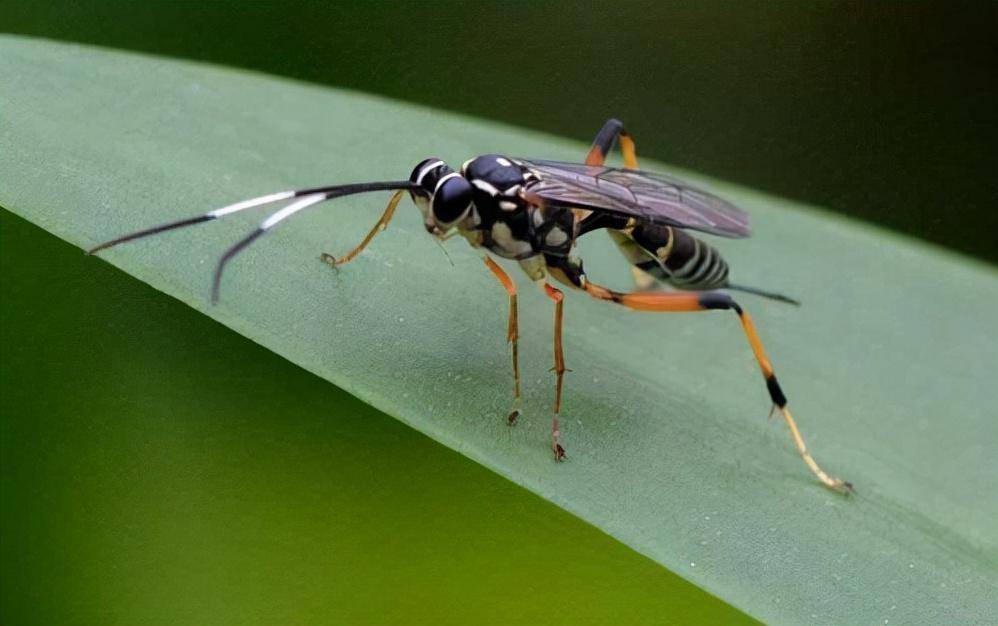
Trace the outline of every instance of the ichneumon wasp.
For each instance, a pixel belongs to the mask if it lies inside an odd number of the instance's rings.
[[[603,124],[583,164],[485,155],[464,162],[459,173],[437,158],[425,159],[414,168],[408,180],[351,184],[279,192],[238,202],[200,215],[128,234],[91,248],[91,254],[117,244],[208,221],[251,208],[282,201],[292,201],[265,219],[259,227],[222,254],[213,276],[212,301],[217,301],[226,263],[255,240],[301,210],[338,197],[367,192],[395,190],[381,218],[357,246],[341,257],[322,253],[321,261],[336,267],[353,260],[389,222],[406,191],[421,211],[426,231],[441,240],[456,234],[464,237],[474,248],[482,248],[500,257],[516,260],[527,275],[554,303],[554,368],[556,383],[550,443],[556,460],[564,459],[559,422],[565,366],[562,342],[564,293],[549,282],[549,278],[598,299],[639,311],[672,312],[732,310],[739,320],[764,377],[774,408],[783,415],[799,455],[822,483],[832,489],[849,493],[853,485],[825,473],[809,454],[750,316],[731,296],[717,289],[737,290],[796,304],[785,296],[730,283],[727,264],[713,247],[685,232],[689,229],[734,239],[750,235],[748,215],[723,199],[672,177],[639,170],[633,140],[620,121],[612,119]],[[581,260],[572,254],[577,238],[596,230],[606,230],[632,266],[639,290],[620,293],[588,280]],[[520,381],[518,361],[517,289],[510,276],[485,253],[484,263],[509,295],[507,338],[512,347],[514,399],[508,422],[513,425],[519,415]],[[606,167],[603,162],[615,143],[619,143],[625,168]],[[650,291],[655,282],[665,283],[678,291]]]

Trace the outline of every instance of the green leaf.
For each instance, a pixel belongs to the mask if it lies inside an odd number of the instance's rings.
[[[744,189],[713,182],[712,187],[751,211],[756,235],[751,240],[720,243],[738,281],[790,293],[805,302],[800,309],[742,297],[754,317],[813,453],[831,472],[855,482],[859,494],[848,499],[820,488],[798,458],[782,423],[767,421],[768,397],[734,315],[654,315],[629,312],[570,293],[566,306],[566,392],[563,431],[570,461],[555,465],[547,450],[551,399],[551,303],[520,279],[525,412],[515,430],[505,426],[510,380],[505,331],[505,295],[467,246],[447,244],[453,267],[424,232],[415,209],[405,210],[359,259],[336,273],[318,261],[319,252],[343,253],[371,227],[387,198],[370,195],[343,199],[296,217],[244,252],[230,267],[219,306],[207,304],[211,270],[216,257],[264,216],[239,216],[110,250],[105,259],[572,512],[751,615],[772,623],[986,623],[998,620],[998,515],[995,339],[988,314],[998,306],[996,271],[934,248]],[[0,151],[0,203],[82,248],[144,226],[195,214],[242,198],[297,186],[404,178],[419,160],[433,154],[454,163],[487,151],[576,160],[585,146],[399,103],[216,68],[6,37],[0,43],[3,124]],[[626,287],[626,265],[609,243],[598,236],[581,247],[590,275],[599,282]],[[640,119],[629,122],[640,147]]]
[[[0,517],[0,624],[133,624],[436,624],[571,625],[597,623],[660,626],[663,614],[682,625],[755,623],[751,618],[587,524],[161,292],[104,263],[96,264],[76,247],[6,211],[0,209],[0,267],[12,268],[0,275]]]

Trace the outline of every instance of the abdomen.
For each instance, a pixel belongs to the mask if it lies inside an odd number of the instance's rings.
[[[717,250],[682,230],[663,226],[639,225],[630,229],[609,231],[617,245],[632,264],[659,280],[684,290],[706,290],[724,287],[727,283],[728,266]]]

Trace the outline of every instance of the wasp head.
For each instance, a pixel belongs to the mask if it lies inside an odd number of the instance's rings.
[[[416,165],[409,179],[418,186],[410,192],[413,199],[422,212],[427,231],[436,235],[441,235],[447,232],[468,216],[472,206],[473,192],[471,185],[460,173],[456,172],[440,159],[429,158]]]

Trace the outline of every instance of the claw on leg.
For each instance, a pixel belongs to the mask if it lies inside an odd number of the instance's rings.
[[[686,293],[657,292],[651,293],[619,293],[587,281],[583,285],[583,289],[595,298],[620,304],[633,310],[667,312],[688,312],[718,310],[731,310],[737,314],[751,349],[759,366],[775,410],[781,413],[788,427],[798,452],[809,469],[825,487],[846,494],[854,492],[852,484],[839,478],[828,475],[815,461],[808,450],[787,406],[787,399],[777,380],[773,367],[766,354],[751,317],[728,295],[720,292]]]
[[[855,491],[851,483],[835,477],[829,476],[817,463],[813,458],[807,448],[792,416],[786,406],[778,407],[789,429],[798,452],[808,467],[815,475],[824,486],[835,491],[846,494],[852,493]]]
[[[569,370],[565,367],[562,338],[563,312],[563,303],[564,297],[561,291],[546,283],[543,285],[546,295],[555,302],[554,356],[555,362],[553,369],[556,375],[556,396],[554,406],[554,414],[552,420],[552,448],[556,462],[565,459],[565,451],[560,442],[560,427],[558,418],[560,411],[564,374]]]
[[[336,257],[328,253],[322,253],[320,256],[320,260],[324,263],[335,269],[337,269],[340,263]]]
[[[556,461],[562,461],[565,457],[565,451],[560,442],[560,425],[557,415],[552,420],[552,450]]]
[[[335,268],[349,262],[362,252],[373,239],[377,233],[384,231],[392,218],[396,208],[405,193],[405,190],[398,190],[391,198],[384,212],[378,221],[359,244],[342,257],[338,258],[328,253],[323,253],[319,256],[321,261]]]
[[[511,411],[507,417],[507,425],[515,426],[521,414],[519,403],[521,394],[520,383],[520,375],[518,361],[518,317],[517,294],[516,286],[504,270],[486,255],[483,259],[486,265],[507,292],[509,300],[509,309],[507,325],[507,342],[511,344],[511,352],[514,383],[514,397]]]
[[[507,418],[507,424],[510,426],[514,426],[516,425],[521,414],[521,410],[515,406],[514,402],[514,407],[509,414]]]

